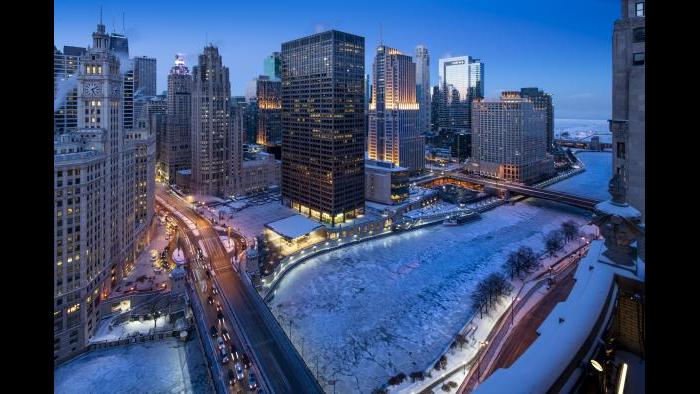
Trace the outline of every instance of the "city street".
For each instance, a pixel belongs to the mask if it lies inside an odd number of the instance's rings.
[[[211,267],[211,281],[206,280],[208,291],[211,285],[218,289],[226,322],[230,327],[229,331],[237,334],[252,348],[249,355],[254,364],[265,372],[265,378],[258,374],[259,384],[268,383],[270,392],[280,393],[321,392],[320,387],[264,303],[254,292],[251,286],[246,286],[240,276],[233,269],[231,259],[226,253],[218,234],[209,221],[194,213],[190,204],[175,196],[159,186],[157,195],[179,212],[197,225],[198,236],[191,231],[187,234],[193,247],[201,242],[209,259]],[[193,270],[200,299],[209,295],[203,294],[199,285],[207,276]],[[215,310],[209,309],[206,313],[209,322],[216,321]],[[241,251],[243,246],[237,238],[236,252]]]

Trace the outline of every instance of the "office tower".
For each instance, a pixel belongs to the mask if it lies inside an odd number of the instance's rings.
[[[551,94],[546,93],[536,87],[530,87],[526,88],[521,88],[520,92],[520,96],[531,100],[536,108],[543,109],[546,111],[547,148],[548,151],[552,149],[553,145],[553,135],[554,123],[552,99]]]
[[[471,132],[458,132],[454,134],[454,138],[452,144],[451,151],[452,157],[454,157],[461,161],[466,159],[471,156],[471,151],[472,147],[471,140]]]
[[[134,80],[133,63],[129,56],[129,51],[128,38],[124,35],[112,32],[109,36],[109,49],[116,55],[120,62],[120,71],[123,76],[123,125],[124,129],[132,129],[134,126]]]
[[[134,87],[135,95],[152,96],[156,96],[156,59],[145,56],[132,58],[134,75]]]
[[[365,77],[364,111],[365,123],[365,128],[364,132],[365,138],[365,152],[367,149],[366,143],[368,139],[369,123],[369,105],[371,101],[371,91],[370,76],[368,73]]]
[[[242,130],[243,128],[242,143],[245,144],[252,144],[256,143],[257,133],[257,103],[254,97],[249,103],[244,96],[233,96],[230,105],[233,111],[236,108],[241,108],[243,118]]]
[[[54,146],[54,361],[60,362],[82,351],[93,333],[99,319],[99,306],[119,280],[131,270],[136,256],[146,244],[152,224],[154,189],[154,138],[143,131],[125,132],[122,123],[123,83],[119,58],[111,51],[110,38],[105,32],[105,27],[100,23],[93,35],[93,44],[80,59],[77,80],[77,130],[57,135]]]
[[[424,145],[424,137],[420,135],[418,128],[418,119],[419,105],[416,99],[416,66],[411,57],[404,54],[397,50],[381,44],[377,49],[373,65],[373,80],[375,81],[369,115],[368,150],[368,159],[391,162],[412,172],[421,170],[425,165]]]
[[[199,64],[193,68],[192,119],[191,139],[192,161],[192,189],[198,194],[225,196],[236,193],[238,183],[236,179],[240,173],[240,157],[237,153],[236,144],[240,145],[240,138],[234,131],[231,123],[229,102],[230,94],[229,69],[222,64],[222,59],[216,47],[210,45],[205,47],[203,52],[199,57]]]
[[[546,155],[546,111],[535,107],[530,100],[522,98],[518,93],[504,92],[499,100],[489,100],[477,99],[473,103],[472,156],[467,170],[486,176],[516,182],[531,183],[553,173],[553,161]]]
[[[192,113],[192,98],[193,80],[188,68],[185,64],[183,55],[177,53],[174,64],[171,68],[167,79],[168,87],[167,93],[166,122],[165,135],[162,140],[160,152],[160,165],[161,175],[171,183],[175,183],[177,171],[191,168],[191,151],[190,147],[191,141]]]
[[[615,21],[613,36],[613,67],[612,118],[610,122],[610,130],[613,135],[613,174],[618,174],[622,177],[627,201],[640,212],[644,221],[645,209],[645,1],[621,0],[621,18]]]
[[[431,105],[431,127],[430,129],[433,133],[437,133],[439,128],[440,115],[440,106],[441,102],[440,98],[441,96],[441,92],[439,86],[435,86],[432,88]]]
[[[77,85],[75,80],[78,68],[79,58],[86,52],[86,48],[69,46],[63,46],[63,53],[54,47],[54,135],[77,129]]]
[[[264,63],[264,74],[268,77],[273,80],[281,80],[281,60],[279,52],[273,52],[272,54],[265,58]]]
[[[332,30],[291,41],[282,44],[282,118],[283,128],[282,151],[282,193],[284,202],[298,211],[334,226],[364,213],[364,118],[363,114],[364,88],[364,37]]]
[[[443,98],[446,107],[440,116],[449,118],[440,120],[441,127],[447,127],[451,132],[458,131],[467,131],[471,129],[471,104],[474,98],[484,98],[484,64],[479,59],[475,59],[468,56],[459,56],[439,59],[439,73],[440,87],[443,92]]]
[[[416,61],[416,95],[419,106],[418,131],[423,134],[431,129],[431,109],[430,60],[428,50],[425,46],[419,45],[416,48],[415,63]]]
[[[281,80],[273,80],[267,76],[260,76],[255,80],[256,84],[256,98],[255,103],[257,106],[257,122],[256,143],[261,145],[270,146],[280,145],[282,140],[281,121]]]

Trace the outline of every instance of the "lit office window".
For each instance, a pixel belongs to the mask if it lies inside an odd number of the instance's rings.
[[[636,16],[639,17],[645,17],[644,2],[637,2],[636,5]]]
[[[634,53],[633,56],[633,64],[634,66],[643,65],[645,64],[645,53],[643,52],[639,53]]]

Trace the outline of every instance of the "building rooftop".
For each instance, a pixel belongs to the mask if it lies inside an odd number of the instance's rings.
[[[295,239],[307,234],[318,228],[322,227],[322,224],[318,222],[301,215],[297,214],[283,219],[268,223],[265,226],[281,236],[282,236],[288,239]]]

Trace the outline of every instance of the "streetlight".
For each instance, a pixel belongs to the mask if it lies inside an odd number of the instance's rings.
[[[477,383],[479,383],[480,379],[480,374],[481,360],[478,360],[477,371]],[[479,341],[480,346],[480,350],[485,347],[488,343],[488,341],[483,341],[485,342]]]

